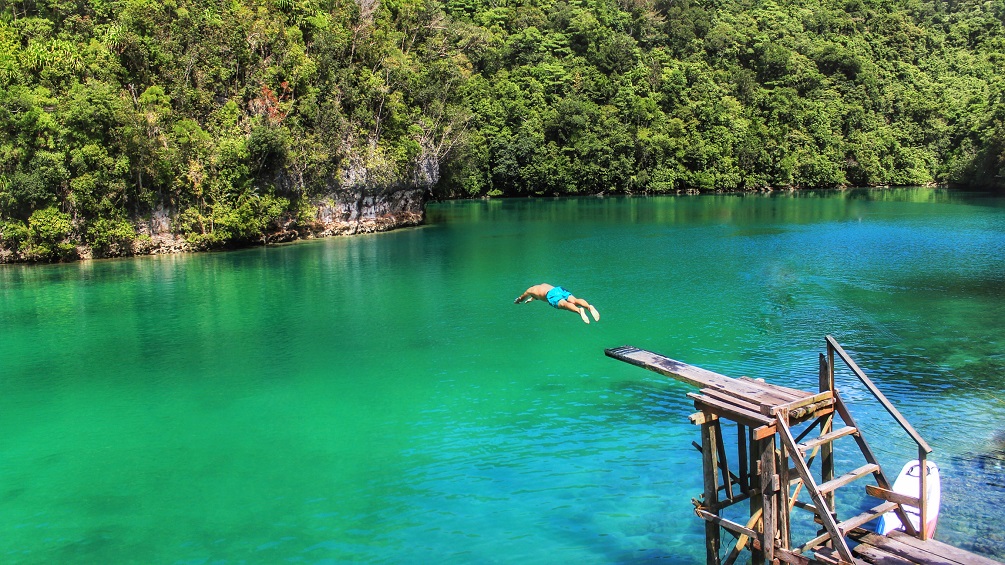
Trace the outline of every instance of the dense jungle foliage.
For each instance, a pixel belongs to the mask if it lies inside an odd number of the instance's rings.
[[[280,222],[293,225],[311,222],[316,203],[348,188],[376,193],[406,186],[428,187],[438,196],[645,192],[946,183],[989,186],[1005,179],[1005,0],[10,0],[0,5],[0,246],[39,259],[60,258],[81,242],[101,251],[136,239],[135,220],[162,209],[171,216],[173,230],[204,246],[255,239]]]

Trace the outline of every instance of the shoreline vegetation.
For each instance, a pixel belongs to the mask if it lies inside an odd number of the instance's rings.
[[[422,222],[425,201],[456,198],[750,192],[815,188],[939,185],[1001,190],[1005,181],[1005,0],[723,0],[715,3],[686,0],[242,0],[225,4],[203,0],[97,0],[69,3],[46,0],[16,0],[0,6],[0,262],[48,262],[138,254],[227,248],[329,235],[379,231]]]

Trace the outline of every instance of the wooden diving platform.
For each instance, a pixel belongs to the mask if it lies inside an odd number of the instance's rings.
[[[1004,565],[929,538],[931,533],[912,526],[906,508],[926,516],[926,480],[923,473],[918,497],[895,492],[834,384],[834,359],[839,358],[867,387],[917,445],[921,469],[931,448],[831,336],[827,336],[827,353],[819,356],[819,392],[809,392],[771,384],[759,379],[729,377],[629,345],[605,350],[609,357],[682,381],[699,390],[687,394],[698,411],[690,416],[690,421],[701,428],[701,444],[691,443],[702,455],[704,491],[692,500],[696,515],[704,520],[706,535],[706,560],[708,565],[732,565],[744,550],[749,551],[753,564],[834,565]],[[861,479],[871,479],[863,494],[881,501],[876,507],[850,517],[836,507],[834,492]],[[838,475],[835,463],[835,444],[843,438],[851,438],[860,453],[863,464]],[[861,528],[889,512],[895,512],[906,529],[883,536]],[[802,512],[805,526],[798,531],[816,531],[816,537],[797,543],[792,540],[795,511]],[[738,539],[724,558],[720,533],[724,530]],[[737,505],[746,502],[747,520],[736,521]],[[729,426],[735,427],[735,434],[723,433]],[[732,468],[727,453],[735,453]]]

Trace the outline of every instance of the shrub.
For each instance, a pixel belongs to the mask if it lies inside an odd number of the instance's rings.
[[[132,225],[125,219],[113,220],[115,219],[98,218],[88,225],[85,232],[88,243],[98,251],[106,252],[116,246],[122,249],[128,249],[136,238],[136,233]]]
[[[70,241],[72,224],[70,216],[51,206],[32,213],[28,221],[28,230],[27,245],[22,247],[28,259],[39,261],[50,261],[68,259],[72,258],[76,253],[74,242]]]

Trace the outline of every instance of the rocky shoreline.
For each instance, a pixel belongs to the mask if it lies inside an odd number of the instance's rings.
[[[408,189],[376,195],[368,195],[358,192],[337,196],[331,195],[314,203],[317,210],[313,221],[308,225],[299,225],[291,219],[265,234],[258,240],[241,242],[226,246],[227,250],[311,239],[383,232],[420,225],[424,222],[427,191],[420,189]],[[80,260],[207,251],[211,248],[190,243],[184,235],[172,230],[171,213],[159,207],[149,217],[132,220],[138,234],[129,246],[112,246],[99,252],[86,245],[77,245],[75,256],[67,260]],[[0,263],[26,263],[32,261],[17,252],[0,246]]]

